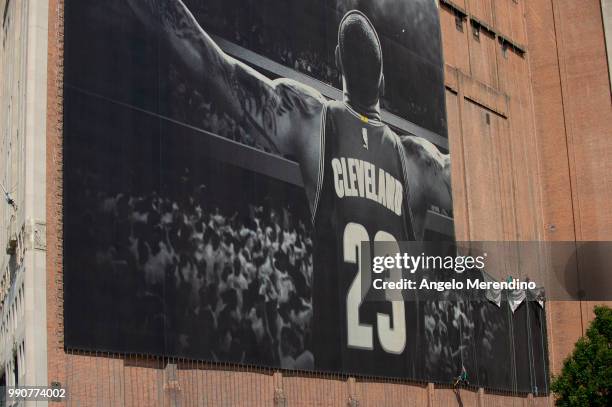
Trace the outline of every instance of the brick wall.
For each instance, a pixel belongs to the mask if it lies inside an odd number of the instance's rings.
[[[63,49],[63,0],[49,0],[48,74],[47,135],[46,189],[47,207],[46,211],[47,227],[47,285],[46,289],[47,301],[47,347],[48,377],[50,382],[66,383],[65,375],[66,357],[64,353],[63,332],[62,240],[62,135]]]
[[[612,196],[612,162],[609,158],[612,153],[612,107],[600,2],[595,0],[581,1],[556,0],[528,2],[526,12],[530,54],[535,119],[538,143],[539,166],[542,197],[542,214],[544,237],[548,240],[590,241],[612,240],[612,211],[610,207]],[[593,316],[591,302],[549,303],[549,331],[552,372],[557,373],[576,340],[586,329]],[[577,271],[582,279],[588,279],[588,270],[582,269],[578,260]]]
[[[611,239],[612,225],[610,168],[612,116],[600,11],[597,0],[574,1],[570,0],[441,0],[440,12],[446,63],[446,94],[453,167],[454,212],[458,239],[523,240],[566,240]],[[48,145],[47,150],[47,222],[48,244],[47,255],[48,349],[49,379],[69,387],[71,399],[68,405],[243,405],[247,406],[296,405],[366,405],[451,406],[457,405],[476,406],[543,406],[551,404],[550,398],[504,395],[464,389],[458,395],[451,389],[425,385],[284,374],[257,370],[214,367],[186,362],[163,364],[145,358],[66,354],[63,349],[61,263],[61,0],[50,0]],[[556,372],[591,317],[592,303],[548,303],[551,367]]]

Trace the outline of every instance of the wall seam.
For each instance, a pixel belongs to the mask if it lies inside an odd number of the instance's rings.
[[[577,241],[581,239],[580,226],[580,219],[576,217],[576,210],[580,210],[580,205],[579,198],[576,194],[574,177],[575,169],[575,161],[573,145],[570,152],[570,130],[567,126],[571,126],[571,115],[569,114],[565,103],[566,97],[564,89],[564,84],[566,76],[566,70],[562,68],[562,59],[560,53],[560,44],[558,40],[559,35],[558,22],[557,13],[561,13],[555,0],[550,0],[552,8],[552,17],[556,49],[557,63],[559,78],[559,88],[561,93],[561,97],[563,112],[563,119],[565,136],[566,152],[568,167],[568,181],[570,185],[572,212],[572,217],[574,233],[574,238],[577,256],[576,275],[579,284],[580,273],[579,271],[580,257],[577,248]],[[580,320],[581,330],[584,334],[584,325],[582,307],[582,301],[580,301]],[[565,61],[563,61],[563,67],[565,69]]]

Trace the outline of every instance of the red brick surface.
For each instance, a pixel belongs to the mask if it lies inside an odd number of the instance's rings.
[[[484,37],[476,43],[468,23],[463,21],[463,32],[457,30],[453,13],[446,5],[440,10],[447,75],[447,100],[450,143],[453,156],[453,181],[456,228],[458,239],[524,240],[537,239],[562,240],[612,240],[612,159],[612,112],[599,3],[595,0],[574,1],[570,0],[456,0],[452,1],[505,36],[527,48],[524,57],[511,50],[504,55],[497,39]],[[458,395],[450,389],[405,384],[276,374],[243,368],[223,370],[189,362],[165,364],[144,358],[65,354],[63,341],[62,244],[62,192],[61,117],[62,41],[61,6],[64,0],[50,0],[47,166],[47,301],[49,381],[57,381],[69,389],[71,406],[197,406],[201,405],[250,406],[347,406],[352,399],[360,406],[459,406],[460,401],[466,406],[548,406],[550,398],[530,398],[463,390]],[[592,303],[547,303],[551,370],[557,373],[562,362],[592,317]]]
[[[600,4],[597,0],[580,1],[559,0],[527,2],[526,12],[529,43],[535,119],[538,143],[538,161],[542,194],[542,212],[545,238],[549,240],[612,240],[612,211],[609,206],[612,198],[612,162],[609,158],[612,151],[612,138],[605,136],[612,133],[612,107],[604,42]],[[559,373],[563,361],[587,327],[592,315],[593,303],[548,303],[550,358],[552,373]],[[581,269],[579,262],[576,270],[583,279],[588,277],[588,270]]]

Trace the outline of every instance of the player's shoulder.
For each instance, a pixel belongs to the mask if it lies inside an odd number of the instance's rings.
[[[314,114],[319,113],[325,101],[325,99],[322,94],[315,89],[309,86],[294,80],[285,78],[281,78],[273,81],[274,88],[281,101],[283,108],[291,110],[298,109],[301,113],[310,114]]]
[[[380,128],[382,129],[383,133],[383,142],[389,143],[395,146],[396,149],[401,150],[402,148],[402,144],[400,136],[392,129],[386,124],[381,122]]]
[[[444,154],[431,142],[421,137],[415,136],[398,136],[406,156],[410,160],[412,160],[427,166],[436,166],[447,167],[450,163],[450,158],[448,155]]]

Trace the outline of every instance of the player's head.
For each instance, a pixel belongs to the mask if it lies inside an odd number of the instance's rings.
[[[356,10],[351,10],[345,14],[339,25],[338,42],[336,49],[336,62],[343,75],[344,87],[354,101],[364,105],[376,104],[384,88],[382,50],[378,34],[369,19],[362,13]]]

